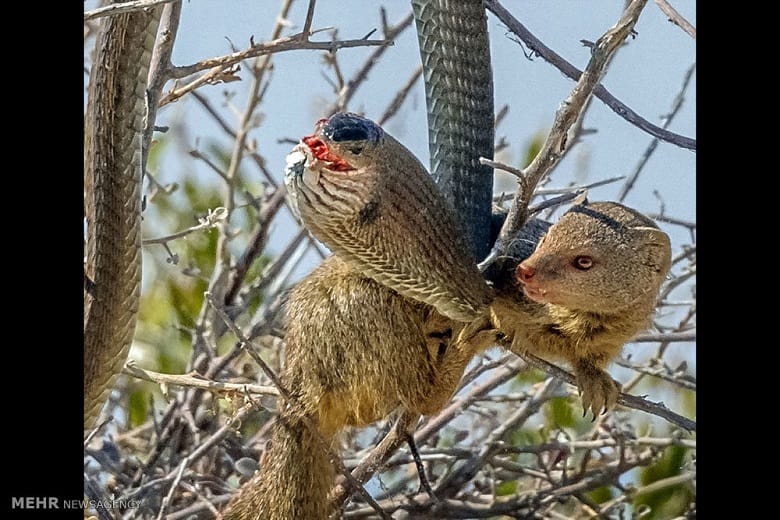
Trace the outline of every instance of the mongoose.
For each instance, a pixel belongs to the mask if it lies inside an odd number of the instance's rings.
[[[530,352],[543,358],[563,360],[571,363],[581,394],[584,411],[592,410],[594,416],[614,406],[620,390],[619,385],[603,369],[617,356],[626,342],[649,325],[660,287],[671,266],[670,238],[650,219],[623,205],[611,201],[576,204],[552,226],[531,255],[517,265],[513,283],[496,285],[498,294],[491,306],[491,316],[494,326],[506,335],[513,351],[520,354]]]
[[[303,221],[313,234],[336,252],[291,290],[287,306],[286,346],[282,380],[295,402],[283,406],[273,431],[270,449],[253,479],[242,487],[223,513],[224,518],[284,520],[296,519],[325,520],[330,512],[327,496],[336,475],[321,438],[331,445],[344,426],[364,426],[383,418],[399,407],[424,415],[435,413],[446,404],[454,392],[466,366],[477,351],[491,346],[496,336],[489,330],[471,333],[489,324],[487,308],[492,295],[459,231],[456,218],[424,168],[408,150],[371,121],[352,114],[338,114],[318,123],[315,135],[306,137],[291,155],[286,182]],[[315,432],[305,422],[316,425]]]

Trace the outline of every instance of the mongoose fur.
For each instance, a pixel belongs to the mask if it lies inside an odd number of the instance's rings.
[[[670,239],[652,220],[625,206],[612,201],[576,204],[552,226],[531,255],[516,266],[514,282],[499,287],[490,311],[493,325],[511,340],[511,350],[519,354],[527,352],[546,358],[568,361],[573,368],[582,397],[583,408],[596,414],[615,406],[620,387],[603,369],[617,356],[626,342],[649,325],[660,287],[671,267]]]

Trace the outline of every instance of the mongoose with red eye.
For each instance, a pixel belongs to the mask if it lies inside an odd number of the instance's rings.
[[[552,226],[531,255],[516,266],[514,282],[497,288],[498,294],[490,309],[493,325],[507,336],[512,351],[519,353],[529,352],[543,358],[569,362],[573,368],[585,412],[590,409],[595,415],[614,406],[621,388],[604,369],[620,352],[625,343],[650,324],[659,290],[671,266],[670,238],[650,219],[630,208],[615,202],[587,202],[574,206]]]

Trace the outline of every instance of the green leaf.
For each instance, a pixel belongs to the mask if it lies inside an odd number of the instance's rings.
[[[496,486],[495,491],[496,496],[504,496],[516,494],[517,490],[517,481],[515,480],[503,482]]]
[[[550,400],[545,406],[544,410],[546,423],[552,427],[573,428],[578,423],[574,413],[572,404],[567,397],[557,397]]]
[[[129,427],[132,428],[136,427],[144,423],[147,418],[149,401],[148,400],[148,394],[145,384],[135,384],[128,397],[128,419]]]
[[[665,487],[654,492],[639,494],[633,502],[635,507],[644,505],[650,509],[650,514],[642,518],[652,520],[659,520],[679,516],[687,509],[688,505],[694,498],[692,489],[688,482],[678,485]],[[665,449],[657,463],[644,469],[640,476],[640,482],[643,486],[681,474],[689,450],[682,446],[672,446]]]

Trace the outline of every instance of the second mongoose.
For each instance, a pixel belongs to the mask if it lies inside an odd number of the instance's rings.
[[[615,201],[576,204],[552,226],[531,255],[518,264],[509,282],[497,284],[497,296],[491,306],[492,324],[505,335],[512,351],[520,354],[528,352],[547,359],[568,361],[572,366],[581,395],[584,412],[591,409],[594,415],[615,406],[620,388],[604,369],[620,352],[625,343],[650,324],[659,290],[671,266],[670,239],[651,219]]]

